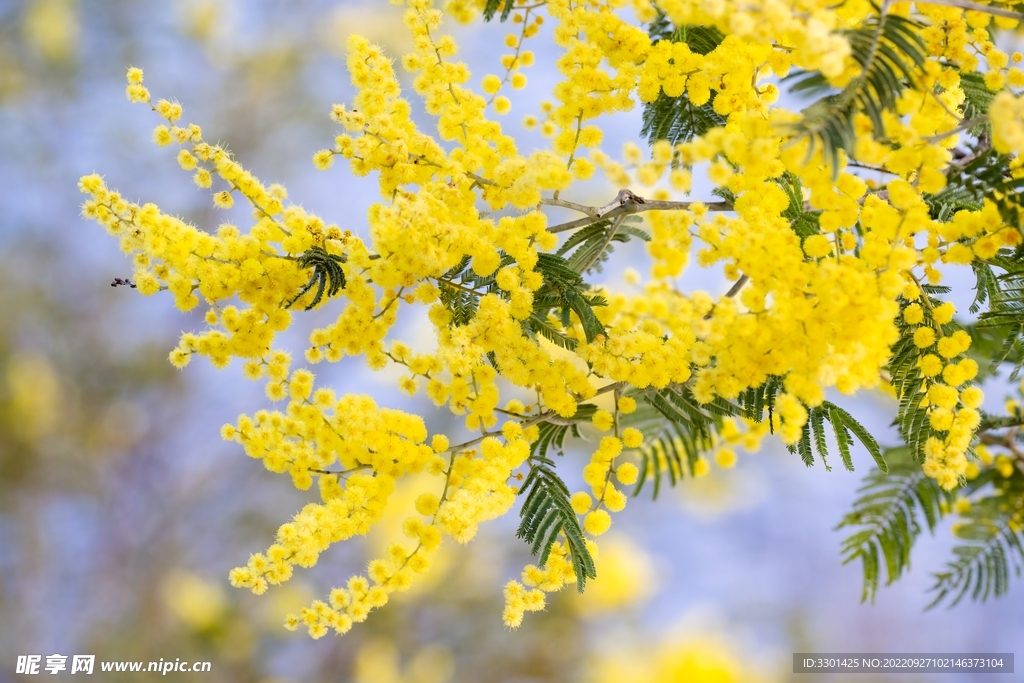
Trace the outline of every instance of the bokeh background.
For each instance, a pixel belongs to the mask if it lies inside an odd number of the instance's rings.
[[[792,652],[1011,652],[1024,638],[1019,585],[1002,601],[925,611],[932,571],[942,568],[952,542],[947,525],[919,543],[910,575],[879,593],[876,605],[860,604],[860,567],[840,565],[838,521],[848,509],[871,458],[857,452],[858,473],[807,467],[773,441],[760,453],[741,456],[738,466],[668,490],[654,504],[643,494],[618,516],[603,546],[598,578],[583,597],[562,593],[513,633],[501,626],[501,586],[530,559],[509,518],[490,524],[467,548],[448,543],[423,586],[397,598],[347,635],[314,641],[282,629],[283,615],[340,584],[394,533],[402,517],[396,513],[381,532],[328,551],[315,568],[260,597],[228,587],[227,571],[267,546],[277,526],[308,498],[217,437],[220,424],[265,406],[262,388],[243,381],[237,364],[219,373],[200,361],[178,373],[165,360],[180,331],[201,327],[200,313],[180,314],[167,297],[145,298],[110,281],[131,275],[130,264],[98,226],[79,217],[78,177],[96,170],[129,199],[152,202],[208,229],[227,219],[245,225],[244,209],[226,218],[177,166],[172,153],[149,142],[155,116],[123,97],[125,68],[141,65],[154,97],[177,98],[209,139],[224,142],[261,180],[286,184],[293,202],[363,235],[362,215],[375,193],[374,180],[352,178],[341,163],[327,174],[313,170],[310,155],[333,142],[329,105],[352,99],[342,48],[349,32],[363,33],[398,57],[409,47],[398,9],[385,3],[290,0],[131,2],[127,0],[0,0],[0,604],[0,681],[14,681],[18,654],[95,654],[98,660],[208,660],[214,673],[169,676],[269,683],[335,681],[367,683],[530,682],[839,681],[843,676],[792,675]],[[557,80],[549,26],[532,42],[538,59],[504,123],[527,151],[546,142],[518,124],[525,114],[535,114]],[[370,391],[380,403],[423,411],[424,405],[396,392],[394,375],[369,372],[359,359],[314,369],[338,390]],[[448,24],[476,78],[501,69],[499,46],[508,26]],[[892,444],[892,402],[867,394],[851,402],[852,411]],[[602,276],[611,287],[626,287],[624,267],[646,270],[643,249],[620,249]],[[605,124],[607,152],[639,138],[639,109]],[[729,286],[720,274],[690,270],[679,285],[721,294]],[[304,332],[333,315],[330,305],[300,318],[285,343],[301,350]],[[619,189],[598,178],[570,198],[602,205]],[[430,432],[457,428],[449,415],[427,407]],[[412,340],[429,328],[412,318],[394,334]],[[971,676],[903,676],[891,681],[970,681]],[[568,451],[565,465],[586,462],[583,448]],[[103,680],[136,679],[154,674],[97,674]],[[859,674],[857,681],[890,679]]]

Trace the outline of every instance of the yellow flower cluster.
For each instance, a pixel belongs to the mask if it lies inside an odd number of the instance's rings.
[[[1006,91],[1001,91],[995,97],[990,106],[989,112],[992,119],[992,144],[995,149],[1003,153],[1024,153],[1024,99],[1015,96]]]
[[[981,419],[979,409],[984,397],[979,387],[967,385],[978,373],[977,361],[963,356],[971,344],[971,338],[966,332],[951,325],[955,307],[949,302],[934,307],[926,295],[913,296],[914,292],[908,287],[908,300],[916,301],[903,308],[903,321],[914,330],[912,343],[923,352],[917,365],[925,381],[922,405],[927,408],[932,435],[926,439],[923,471],[947,490],[955,488],[967,473],[969,464],[966,454]]]
[[[835,32],[845,24],[865,18],[872,10],[868,2],[847,3],[837,10],[835,5],[824,0],[795,1],[787,0],[757,4],[744,3],[733,0],[716,0],[712,2],[689,0],[659,0],[658,5],[676,25],[702,25],[715,26],[727,34],[747,43],[788,46],[792,61],[810,70],[816,70],[836,82],[840,81],[848,70],[849,44]]]

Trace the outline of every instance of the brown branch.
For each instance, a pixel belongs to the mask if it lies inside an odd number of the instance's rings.
[[[562,200],[544,199],[542,203],[570,208],[587,214],[587,217],[549,227],[547,232],[558,233],[588,226],[604,219],[616,218],[623,215],[655,210],[688,210],[698,205],[702,205],[711,211],[729,211],[734,208],[727,202],[686,202],[664,201],[645,199],[623,188],[613,201],[601,207],[592,207],[566,202]]]

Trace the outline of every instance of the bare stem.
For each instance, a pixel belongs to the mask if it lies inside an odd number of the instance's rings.
[[[651,200],[640,197],[627,190],[621,190],[616,198],[610,204],[600,207],[591,207],[572,203],[557,199],[543,199],[542,203],[570,208],[587,214],[587,217],[549,227],[547,232],[558,233],[585,227],[604,219],[615,218],[624,215],[655,210],[689,210],[701,205],[710,211],[729,211],[734,209],[729,202],[682,202]]]
[[[937,134],[923,139],[929,142],[936,142],[969,129],[982,123],[988,119],[984,115],[966,120],[956,127],[944,133]]]
[[[745,274],[742,274],[724,295],[724,298],[731,298],[736,296],[749,280],[749,276]],[[714,308],[704,316],[704,320],[708,320],[712,317]]]
[[[572,209],[591,216],[595,216],[595,207],[592,207],[564,200],[553,197],[554,198],[544,198],[541,200],[541,204],[555,206]]]
[[[1024,21],[1024,14],[1001,8],[985,5],[967,0],[919,0],[921,4],[929,4],[953,7],[995,15]]]

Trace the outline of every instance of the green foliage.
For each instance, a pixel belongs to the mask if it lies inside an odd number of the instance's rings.
[[[593,312],[593,307],[606,305],[607,301],[600,295],[589,294],[590,285],[585,282],[579,270],[580,259],[572,260],[580,250],[586,249],[593,256],[592,242],[600,237],[598,230],[589,233],[573,244],[579,248],[567,259],[560,254],[539,253],[536,268],[544,278],[544,283],[534,294],[534,307],[529,318],[523,321],[523,328],[533,336],[541,336],[563,348],[575,349],[578,341],[566,335],[563,330],[572,326],[571,314],[575,313],[579,319],[588,342],[606,331]],[[470,257],[466,256],[455,266],[438,278],[441,303],[451,312],[451,326],[467,325],[475,316],[480,297],[490,293],[506,294],[496,284],[496,272],[486,276],[479,276],[472,270]],[[647,234],[630,226],[624,231],[620,225],[621,239],[615,240],[616,235],[611,236],[611,240],[626,241],[630,236]],[[498,269],[512,264],[514,259],[503,253]],[[557,312],[562,329],[558,329],[548,317],[553,312]]]
[[[964,93],[965,100],[962,106],[964,119],[969,120],[981,118],[987,114],[990,105],[995,96],[996,92],[988,88],[984,81],[984,74],[977,72],[960,72],[960,87]],[[991,124],[987,121],[966,131],[971,135],[977,137],[990,132]]]
[[[771,429],[775,430],[772,421],[776,396],[783,387],[781,378],[774,376],[769,376],[765,382],[759,386],[749,388],[740,394],[738,398],[741,416],[761,423],[766,410],[768,415]]]
[[[787,170],[783,175],[773,180],[786,192],[790,204],[781,215],[790,221],[792,229],[801,239],[801,244],[806,237],[820,233],[819,221],[820,211],[806,211],[804,205],[803,188],[798,177]]]
[[[942,325],[934,320],[932,309],[942,303],[931,295],[948,293],[949,288],[923,285],[922,301],[910,301],[900,297],[901,314],[898,320],[900,337],[893,348],[888,369],[895,392],[899,402],[895,424],[898,426],[903,442],[911,447],[918,462],[924,461],[924,448],[928,438],[935,433],[931,427],[926,406],[922,404],[927,395],[923,390],[926,379],[918,366],[919,359],[928,352],[917,347],[914,341],[914,333],[919,326],[906,324],[903,314],[908,306],[919,302],[924,313],[923,325],[931,326],[939,336],[947,336],[961,328],[954,322]]]
[[[648,479],[652,480],[653,497],[657,499],[663,476],[667,475],[671,485],[675,486],[688,472],[692,473],[694,465],[702,453],[714,447],[714,436],[721,428],[724,418],[739,414],[742,408],[719,397],[707,404],[700,404],[693,395],[691,389],[686,384],[675,384],[663,389],[648,388],[632,395],[639,399],[636,412],[621,419],[622,425],[639,428],[645,434],[645,445],[640,451],[641,458],[637,482],[633,494],[638,496]]]
[[[341,289],[345,287],[346,281],[342,266],[346,260],[344,256],[329,253],[323,247],[313,246],[296,259],[300,270],[313,267],[314,271],[308,283],[302,287],[298,294],[283,307],[287,309],[317,284],[317,289],[313,299],[304,309],[309,310],[317,306],[321,301],[326,290],[327,297],[332,297]]]
[[[999,282],[992,268],[989,264],[978,261],[973,261],[971,265],[976,277],[975,297],[969,308],[970,314],[977,314],[987,301],[994,301],[1000,298],[1000,293]]]
[[[663,476],[667,475],[670,485],[674,486],[689,473],[700,456],[714,446],[714,434],[720,430],[724,417],[741,416],[760,422],[767,410],[770,421],[776,395],[781,387],[781,380],[771,376],[763,385],[743,391],[736,405],[719,397],[709,404],[699,404],[688,385],[674,385],[662,390],[651,388],[630,394],[638,400],[636,412],[619,418],[623,427],[637,427],[645,436],[645,445],[640,451],[640,461],[638,478],[633,495],[638,496],[649,478],[652,483],[653,497],[658,498]]]
[[[491,21],[499,8],[501,8],[500,21],[503,22],[509,17],[514,7],[514,0],[486,0],[483,15],[485,21]]]
[[[874,600],[881,576],[881,568],[884,561],[887,585],[892,584],[910,565],[911,548],[923,529],[919,521],[922,516],[928,529],[932,533],[952,498],[951,494],[945,491],[932,479],[924,475],[911,448],[905,446],[885,451],[885,460],[888,464],[888,472],[876,468],[866,477],[851,511],[842,520],[836,528],[853,528],[858,529],[842,543],[843,564],[861,560],[864,576],[862,601]]]
[[[495,281],[495,273],[488,276],[479,276],[471,269],[471,257],[465,256],[458,264],[438,278],[441,302],[452,315],[450,325],[459,326],[467,324],[475,317],[480,297],[486,294],[500,291]],[[512,264],[513,260],[511,256],[502,253],[499,268]]]
[[[826,469],[831,470],[827,462],[827,440],[824,425],[827,421],[831,426],[844,465],[849,472],[854,470],[850,453],[850,447],[854,436],[860,441],[873,457],[879,469],[883,472],[887,471],[887,465],[877,442],[865,428],[845,410],[828,401],[824,401],[821,405],[808,409],[808,422],[804,427],[801,439],[795,444],[788,447],[791,453],[799,453],[806,466],[813,466],[815,450],[819,455]]]
[[[573,351],[577,348],[578,342],[575,338],[569,337],[562,329],[559,321],[552,322],[549,315],[542,315],[534,311],[528,319],[522,322],[523,329],[532,337],[541,336],[560,348]]]
[[[539,253],[536,269],[544,276],[544,283],[534,294],[534,313],[544,319],[553,309],[559,311],[562,326],[568,329],[571,325],[571,313],[575,313],[581,324],[587,341],[591,343],[598,334],[606,334],[605,328],[594,313],[593,307],[608,305],[603,296],[586,294],[590,287],[567,259],[557,254]]]
[[[579,404],[574,417],[567,419],[552,418],[538,424],[539,434],[538,440],[531,445],[531,454],[541,457],[546,457],[549,449],[553,446],[557,449],[558,456],[563,454],[565,436],[571,432],[572,437],[578,438],[582,436],[579,430],[580,424],[590,422],[598,407],[592,404]]]
[[[601,264],[605,262],[614,250],[611,242],[627,243],[633,236],[648,243],[651,238],[647,232],[636,226],[641,220],[638,216],[625,216],[617,226],[610,220],[601,220],[576,232],[566,240],[556,252],[556,255],[566,258],[570,268],[582,275],[594,270],[601,273]]]
[[[982,382],[997,372],[1000,365],[1005,363],[1012,365],[1009,377],[1011,381],[1016,379],[1020,369],[1024,364],[1024,343],[1020,336],[1020,331],[1011,325],[997,326],[975,323],[964,327],[972,337],[972,345],[969,353],[979,364],[979,374],[975,381]]]
[[[990,263],[1004,271],[997,276],[989,264],[980,264],[974,267],[978,282],[978,293],[974,302],[979,305],[988,300],[989,309],[980,315],[976,328],[980,332],[997,332],[1001,343],[999,350],[991,354],[990,371],[1003,362],[1010,362],[1013,366],[1009,379],[1015,380],[1024,364],[1024,247],[1014,251],[1002,250]]]
[[[972,502],[971,509],[961,514],[964,520],[954,526],[955,535],[964,542],[953,548],[954,559],[948,563],[945,571],[934,573],[935,583],[932,589],[936,594],[930,608],[949,598],[951,607],[955,605],[969,592],[973,600],[982,601],[1005,594],[1008,590],[1011,567],[1015,575],[1020,576],[1024,563],[1024,548],[1021,531],[1022,512],[1021,503],[1024,498],[1024,476],[1018,468],[1014,468],[1012,476],[1006,480],[990,469],[986,472],[992,480],[998,477],[1002,481],[995,481],[995,492]],[[976,489],[987,482],[983,479],[972,483]]]
[[[663,11],[659,10],[656,17],[649,26],[648,33],[652,41],[669,40],[675,42],[684,42],[695,54],[707,55],[720,45],[725,37],[718,29],[712,26],[705,26],[687,25],[679,27],[674,26]]]
[[[533,311],[528,319],[523,322],[523,329],[532,337],[540,336],[563,349],[574,350],[579,346],[577,340],[565,334],[564,330],[569,324],[568,311],[575,311],[582,322],[589,341],[597,334],[603,333],[603,327],[593,314],[592,307],[606,304],[603,297],[585,294],[588,288],[581,276],[594,270],[600,272],[602,264],[613,250],[611,242],[626,243],[633,237],[646,241],[650,240],[649,234],[634,225],[639,219],[631,216],[623,219],[617,226],[608,220],[599,221],[576,232],[568,238],[554,255],[541,254],[540,272],[546,276],[546,284],[535,294]],[[550,316],[555,309],[561,313],[559,320],[552,320]],[[570,277],[565,268],[576,274]]]
[[[945,194],[956,197],[964,204],[963,208],[980,208],[985,199],[992,201],[998,209],[1001,217],[1008,224],[1019,228],[1024,227],[1024,207],[1021,200],[1021,194],[1024,190],[1024,177],[1019,170],[1011,170],[1012,157],[980,145],[947,175],[949,181],[947,187],[937,195]]]
[[[684,387],[678,390],[652,391],[656,397],[649,398],[641,393],[636,395],[640,400],[634,413],[620,417],[621,426],[638,428],[644,435],[645,443],[639,452],[640,457],[639,472],[633,495],[639,495],[648,479],[652,482],[654,500],[659,496],[663,476],[667,475],[670,485],[674,486],[689,473],[693,472],[694,465],[701,454],[713,446],[712,433],[717,430],[721,420],[716,421],[716,414],[690,407],[681,413],[674,407],[666,408],[673,417],[667,418],[663,410],[655,406],[655,401],[666,400],[668,406],[672,406],[671,399],[664,399],[663,394],[668,391],[677,396],[678,391],[687,392]]]
[[[959,185],[953,177],[952,182],[937,193],[924,195],[924,200],[929,207],[931,218],[941,222],[946,222],[952,219],[956,212],[961,210],[976,211],[982,208],[982,198],[980,193]]]
[[[859,27],[841,32],[850,44],[852,57],[861,67],[861,74],[839,92],[825,96],[803,110],[804,118],[796,126],[796,134],[810,138],[810,154],[819,144],[826,160],[830,161],[834,174],[838,174],[839,150],[852,150],[855,144],[854,117],[862,112],[870,118],[876,131],[884,130],[883,112],[895,109],[896,102],[926,59],[925,45],[919,34],[923,27],[913,20],[890,14],[870,18]],[[797,93],[812,93],[830,89],[827,80],[818,72],[799,72],[788,78],[795,81],[790,91]]]
[[[641,134],[652,143],[657,140],[667,140],[673,144],[682,141],[689,141],[711,129],[725,124],[725,119],[716,112],[713,107],[715,92],[713,90],[709,101],[699,106],[692,103],[685,93],[677,97],[669,97],[662,91],[654,102],[644,104]],[[715,27],[695,26],[673,27],[663,12],[658,15],[648,30],[653,41],[666,40],[686,43],[693,52],[703,55],[711,53],[725,38]]]
[[[666,140],[673,144],[689,141],[716,127],[723,126],[726,120],[713,110],[714,90],[710,100],[701,106],[694,105],[685,94],[675,97],[670,97],[661,92],[653,102],[645,103],[642,115],[642,124],[641,135],[652,143],[658,140]]]
[[[570,494],[566,485],[555,473],[553,461],[541,455],[532,455],[529,461],[530,470],[519,493],[528,492],[520,511],[521,521],[516,535],[531,544],[531,552],[538,557],[538,565],[544,566],[550,554],[551,547],[558,539],[560,533],[564,534],[570,557],[574,567],[579,592],[583,592],[586,580],[596,578],[596,570],[593,558],[586,546],[578,519],[570,503]]]

